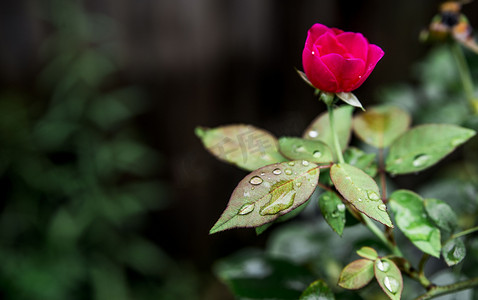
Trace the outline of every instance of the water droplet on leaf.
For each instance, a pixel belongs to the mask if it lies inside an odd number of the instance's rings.
[[[305,146],[300,145],[298,147],[297,145],[294,149],[295,152],[304,152],[306,151],[304,147]]]
[[[412,164],[413,164],[414,167],[421,167],[425,165],[428,161],[430,158],[430,156],[425,154],[421,154],[416,156],[415,157]]]
[[[337,205],[337,210],[340,212],[344,212],[346,208],[344,204],[342,203],[341,203]]]
[[[382,203],[383,204],[379,204],[378,207],[378,209],[382,211],[386,211],[387,209],[386,205]]]
[[[380,196],[375,192],[371,190],[369,190],[368,192],[367,190],[367,195],[369,199],[373,201],[377,201],[380,200]]]
[[[290,169],[285,169],[284,173],[287,175],[291,175],[292,174],[292,170]]]
[[[361,198],[356,199],[360,202],[362,202],[364,200]]]
[[[320,134],[316,131],[314,130],[310,130],[312,131],[309,131],[308,135],[310,136],[308,137],[315,138]]]
[[[338,211],[334,211],[331,213],[331,217],[336,218],[339,216],[339,212]]]
[[[309,162],[304,160],[302,162],[303,167],[304,166],[308,166],[309,164]]]
[[[297,182],[296,185],[298,187],[299,187],[303,184],[301,182]]]
[[[313,152],[313,156],[316,158],[320,158],[322,155],[322,153],[318,150],[317,150]]]
[[[249,204],[244,204],[240,209],[238,213],[240,215],[244,215],[248,214],[254,210],[255,206],[254,202]]]
[[[255,176],[251,178],[249,182],[250,184],[254,185],[258,185],[262,183],[263,182],[262,178],[258,176]]]
[[[377,260],[377,267],[380,271],[385,272],[387,272],[389,269],[390,268],[390,264],[386,261],[381,260]]]
[[[291,161],[287,163],[289,164],[287,165],[294,166],[295,164],[295,162]]]
[[[393,294],[397,293],[398,292],[400,287],[400,283],[394,278],[390,276],[386,276],[383,282],[386,288]]]
[[[277,168],[273,170],[272,173],[276,175],[280,175],[282,173],[281,169]]]

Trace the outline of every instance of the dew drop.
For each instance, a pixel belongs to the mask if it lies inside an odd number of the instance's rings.
[[[386,205],[382,203],[383,204],[379,204],[378,207],[378,209],[382,211],[386,211],[387,209]]]
[[[338,211],[334,211],[331,213],[331,217],[334,218],[340,217],[339,216],[339,212]]]
[[[416,156],[415,157],[412,164],[413,164],[414,167],[421,167],[423,166],[429,161],[430,157],[429,155],[424,154],[420,154]]]
[[[304,160],[302,162],[303,167],[304,166],[308,166],[309,164],[309,162]]]
[[[296,185],[298,187],[299,187],[303,184],[301,182],[297,182]]]
[[[315,138],[320,134],[317,132],[318,131],[312,130],[308,132],[309,137],[314,138]]]
[[[265,174],[265,172],[261,172],[261,176],[264,176]]]
[[[310,53],[313,55],[315,55],[315,52],[313,51]]]
[[[340,212],[344,212],[346,208],[344,204],[342,203],[341,203],[337,205],[337,210]]]
[[[282,173],[281,169],[277,168],[275,169],[271,172],[275,175],[280,175]]]
[[[353,179],[349,176],[346,176],[345,179],[350,181]]]
[[[289,164],[287,165],[294,166],[295,164],[295,162],[291,161],[287,163]]]
[[[303,147],[305,146],[299,145],[295,147],[294,150],[296,152],[300,152],[298,153],[302,152],[304,152],[307,150]]]
[[[383,282],[385,286],[392,294],[396,294],[399,290],[400,286],[400,284],[395,278],[388,276],[386,276]]]
[[[369,199],[373,201],[377,201],[380,200],[380,196],[375,192],[371,190],[369,190],[368,192],[367,190],[367,195]]]
[[[320,158],[322,155],[321,151],[317,150],[313,152],[313,156],[316,158]]]
[[[361,198],[356,199],[360,202],[362,202],[364,200]]]
[[[292,170],[290,169],[285,169],[284,172],[286,175],[291,175],[292,174]]]
[[[387,272],[389,270],[390,266],[390,264],[388,262],[380,260],[379,261],[378,259],[376,264],[378,269],[383,272]]]
[[[258,185],[262,183],[263,181],[261,177],[257,176],[253,176],[249,181],[250,184],[254,185]]]
[[[250,213],[254,210],[255,206],[255,204],[254,203],[250,203],[248,204],[244,204],[240,209],[238,213],[240,215],[245,215]]]

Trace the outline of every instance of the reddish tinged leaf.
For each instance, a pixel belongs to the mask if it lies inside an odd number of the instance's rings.
[[[228,229],[239,227],[257,227],[273,221],[279,217],[293,210],[307,201],[314,191],[318,183],[319,175],[319,170],[318,166],[307,161],[290,161],[292,162],[274,164],[266,166],[254,171],[245,177],[238,185],[234,191],[230,199],[227,207],[219,219],[210,231],[211,234]]]
[[[366,259],[359,259],[348,264],[342,271],[339,277],[338,285],[343,288],[352,290],[359,289],[367,285],[371,281],[374,276],[374,269],[373,271],[374,262],[370,260]]]
[[[361,170],[353,166],[343,163],[339,164],[334,164],[331,168],[330,175],[335,187],[345,199],[349,202],[358,210],[373,219],[389,227],[393,227],[393,225],[388,214],[386,205],[381,201],[379,189],[375,181],[371,177]]]

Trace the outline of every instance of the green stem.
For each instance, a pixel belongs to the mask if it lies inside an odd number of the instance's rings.
[[[473,278],[468,280],[452,284],[443,286],[434,286],[429,289],[426,293],[416,298],[415,300],[424,300],[433,298],[437,296],[448,294],[475,287],[478,286],[478,276],[477,278]]]
[[[365,224],[369,229],[373,233],[391,250],[394,255],[399,257],[403,257],[403,255],[398,247],[392,243],[386,238],[384,234],[375,224],[370,218],[364,215],[363,214],[363,219],[365,223]]]
[[[463,86],[466,98],[474,114],[478,114],[478,104],[474,97],[474,88],[473,81],[471,75],[465,56],[461,47],[458,43],[453,43],[451,47],[453,55],[454,56],[458,66],[458,69]]]
[[[336,155],[339,163],[344,163],[344,160],[341,149],[337,134],[335,130],[334,115],[334,111],[332,105],[333,104],[327,104],[327,106],[329,117],[330,128],[332,133],[333,141],[334,146]]]
[[[452,239],[456,238],[472,233],[478,231],[478,226],[475,227],[471,228],[457,233],[452,235],[453,236],[449,239]]]

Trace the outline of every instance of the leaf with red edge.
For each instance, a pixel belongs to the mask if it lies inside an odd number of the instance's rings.
[[[219,219],[210,231],[211,234],[228,229],[239,227],[257,227],[273,221],[303,204],[309,199],[318,183],[319,175],[320,171],[317,165],[306,161],[290,161],[292,162],[279,163],[266,166],[252,172],[243,179],[235,189],[230,199],[227,207]]]
[[[370,260],[366,259],[359,259],[348,264],[342,271],[339,277],[338,285],[342,287],[342,288],[354,290],[359,289],[365,286],[373,279],[374,275],[374,269],[373,271],[374,262]]]
[[[389,227],[393,227],[392,223],[388,214],[386,205],[381,201],[379,189],[374,179],[361,170],[351,165],[344,163],[339,164],[334,164],[330,170],[330,175],[335,187],[345,199],[349,202],[358,210],[373,219]]]

